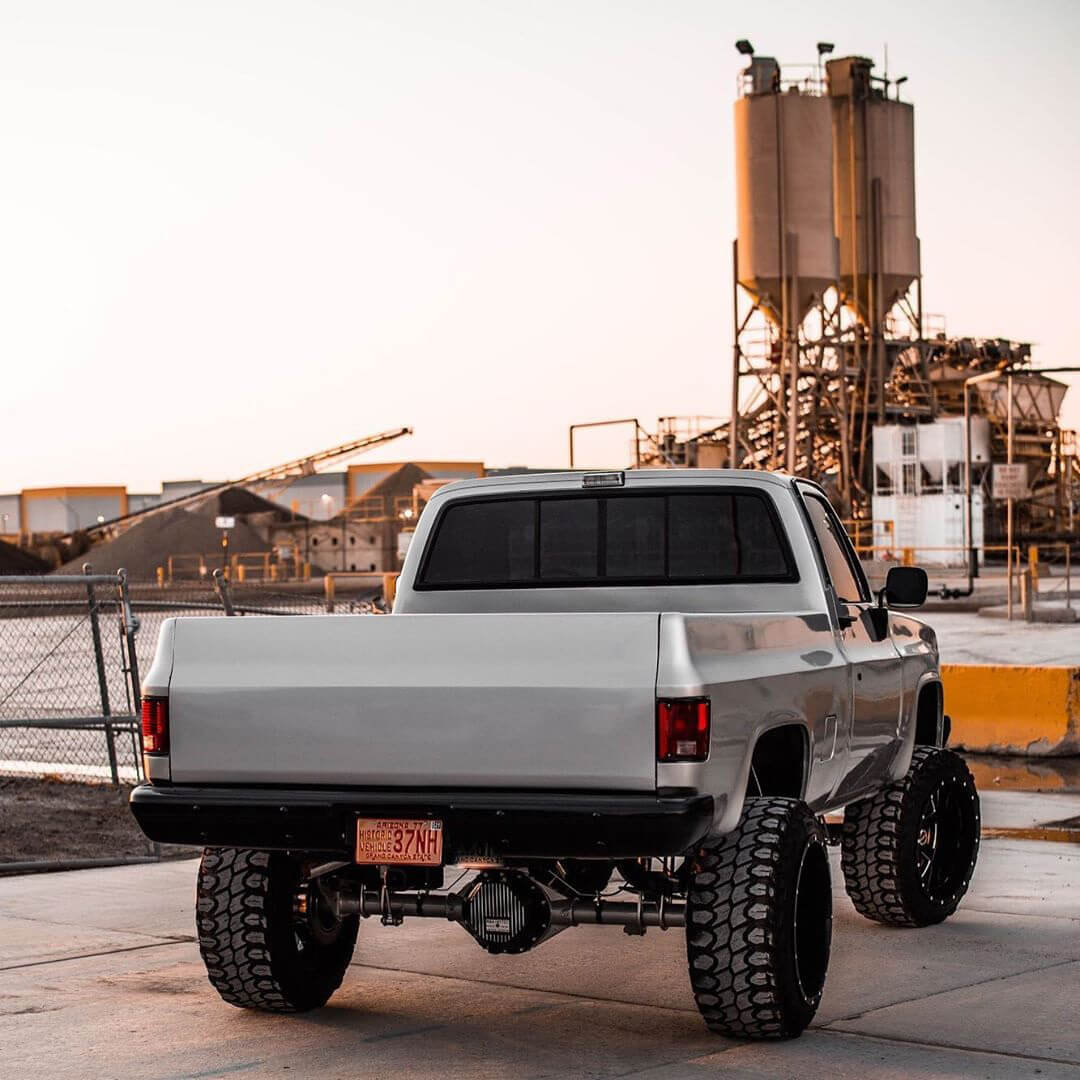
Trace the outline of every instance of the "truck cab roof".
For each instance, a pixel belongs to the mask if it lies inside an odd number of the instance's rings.
[[[617,474],[625,478],[620,486],[628,489],[643,486],[706,486],[717,483],[766,484],[789,487],[793,478],[785,474],[757,470],[733,469],[657,468],[653,469],[590,469],[514,474],[456,480],[438,489],[432,500],[468,491],[487,492],[517,490],[532,491],[542,487],[555,488],[581,489],[585,477],[597,477]]]

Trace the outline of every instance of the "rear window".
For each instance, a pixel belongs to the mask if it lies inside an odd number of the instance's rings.
[[[420,574],[418,588],[441,588],[714,583],[796,581],[790,552],[771,501],[758,492],[705,491],[697,493],[579,495],[538,498],[487,498],[450,504],[438,519]]]

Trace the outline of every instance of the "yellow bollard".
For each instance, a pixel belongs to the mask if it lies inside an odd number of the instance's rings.
[[[159,588],[164,588],[165,575],[163,566],[158,566],[156,569],[157,584]]]
[[[1029,546],[1028,555],[1028,560],[1031,577],[1031,586],[1035,593],[1038,593],[1039,579],[1039,562],[1038,545],[1034,544]]]
[[[388,608],[392,608],[396,595],[396,588],[399,575],[397,572],[383,573],[383,598]]]
[[[906,547],[902,549],[902,555],[901,564],[904,566],[914,566],[916,561],[915,558],[915,549],[911,547]]]

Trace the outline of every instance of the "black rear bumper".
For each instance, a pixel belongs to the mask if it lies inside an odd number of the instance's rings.
[[[356,817],[436,818],[443,821],[445,862],[476,854],[522,857],[595,857],[626,858],[680,854],[689,850],[707,833],[713,818],[713,797],[680,792],[651,794],[350,789],[340,790],[141,785],[131,793],[131,808],[143,832],[154,841],[180,844],[303,851],[352,857]]]

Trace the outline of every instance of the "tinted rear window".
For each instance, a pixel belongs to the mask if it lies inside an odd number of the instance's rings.
[[[596,554],[599,530],[599,505],[596,499],[550,499],[539,502],[539,578],[547,580],[566,580],[590,578],[596,575]]]
[[[490,498],[450,504],[438,519],[420,575],[419,588],[487,587],[796,581],[791,555],[771,502],[759,493],[706,491],[698,493],[639,495],[630,493],[540,498]]]
[[[604,576],[621,579],[644,579],[663,578],[665,573],[665,497],[641,497],[606,498],[606,531]]]
[[[454,504],[445,514],[425,568],[424,581],[430,585],[501,584],[520,584],[535,578],[535,526],[536,504],[530,500],[512,501],[490,500],[485,502]]]

